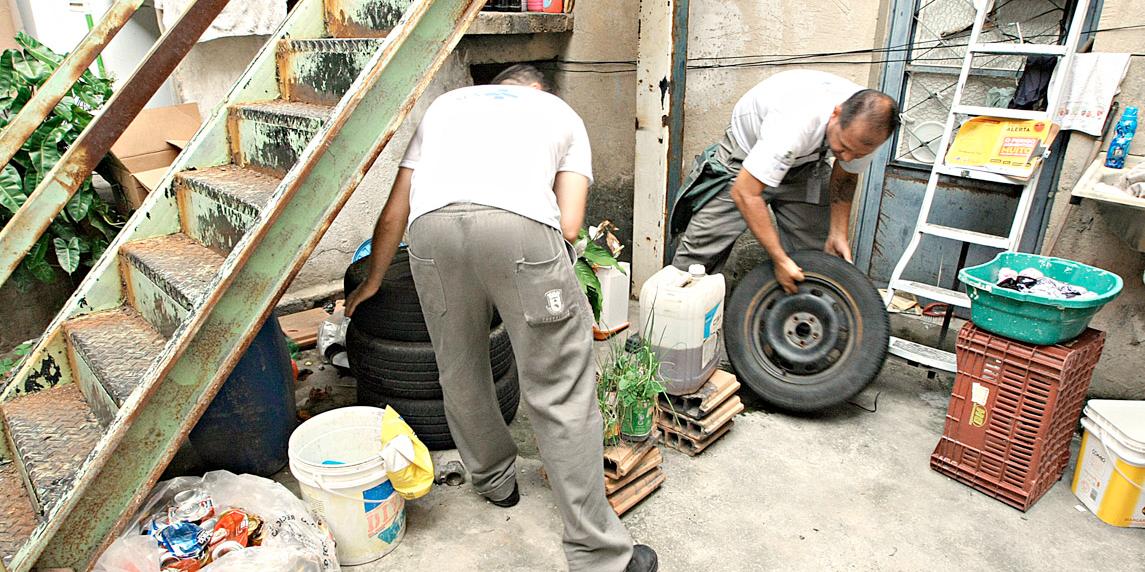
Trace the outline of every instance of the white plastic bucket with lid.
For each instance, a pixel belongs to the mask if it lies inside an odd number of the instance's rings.
[[[326,522],[335,537],[339,564],[350,566],[373,562],[394,549],[405,535],[405,502],[389,482],[382,456],[381,428],[384,410],[371,407],[347,407],[320,414],[305,422],[296,429],[289,440],[290,471],[299,482],[303,498]]]
[[[1072,485],[1073,493],[1101,520],[1114,526],[1145,528],[1145,401],[1091,400],[1086,407],[1081,421],[1084,431],[1078,462]]]

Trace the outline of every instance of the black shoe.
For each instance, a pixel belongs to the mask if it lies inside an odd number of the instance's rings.
[[[520,499],[518,485],[515,483],[512,491],[508,497],[498,501],[490,500],[488,501],[498,507],[509,508],[517,505]]]
[[[656,552],[647,545],[637,544],[633,548],[633,553],[629,563],[625,568],[625,572],[657,572],[658,568],[658,558]]]

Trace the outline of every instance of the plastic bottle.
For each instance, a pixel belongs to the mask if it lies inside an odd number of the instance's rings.
[[[699,389],[708,379],[719,364],[719,336],[722,325],[725,283],[723,274],[707,275],[702,265],[692,265],[687,273],[669,265],[645,281],[640,294],[640,332],[649,342],[660,362],[660,373],[667,392],[674,395],[689,394]]]
[[[532,12],[561,13],[564,11],[563,0],[527,0],[527,9]]]
[[[1121,119],[1117,124],[1114,138],[1110,144],[1107,154],[1105,166],[1109,168],[1118,169],[1124,168],[1125,158],[1128,154],[1137,126],[1138,107],[1129,106],[1125,110]]]

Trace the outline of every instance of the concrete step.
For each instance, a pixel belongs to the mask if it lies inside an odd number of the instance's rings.
[[[120,250],[129,303],[152,324],[159,333],[169,338],[192,310],[198,306],[208,293],[210,283],[218,273],[225,257],[184,234],[179,233],[127,243]]]
[[[17,470],[32,493],[31,500],[35,510],[41,515],[49,514],[74,481],[77,471],[95,447],[102,434],[103,430],[76,384],[71,383],[16,397],[0,406],[6,436]]]
[[[278,74],[281,91],[285,100],[323,105],[335,105],[348,90],[369,61],[382,45],[382,41],[377,39],[333,39],[282,40],[278,47]]]
[[[299,157],[330,115],[331,107],[298,102],[277,100],[267,102],[233,105],[229,118],[229,128],[233,162],[240,166],[281,178],[295,165]]]
[[[122,405],[140,384],[151,365],[160,355],[167,341],[143,316],[132,307],[126,306],[117,309],[83,316],[66,322],[64,326],[72,354],[73,375],[90,407],[103,426],[109,425]]]
[[[275,177],[233,165],[225,165],[202,170],[188,171],[177,174],[174,183],[180,205],[182,230],[185,234],[218,252],[225,254],[231,251],[250,227],[266,205],[281,181]]]
[[[325,6],[327,31],[332,38],[383,38],[390,32],[401,18],[409,2],[400,0],[325,0]]]

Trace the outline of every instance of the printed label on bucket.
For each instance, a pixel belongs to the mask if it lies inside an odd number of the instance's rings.
[[[403,500],[396,492],[388,480],[376,486],[363,492],[364,508],[367,524],[367,535],[371,537],[377,537],[384,542],[391,543],[398,537],[404,524],[404,516],[402,512]]]

